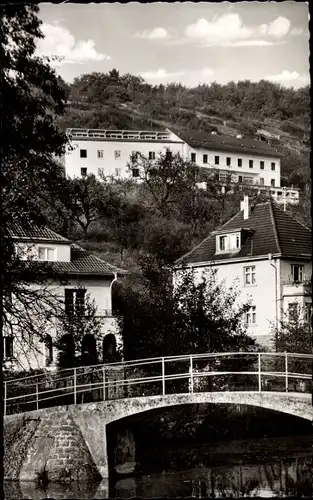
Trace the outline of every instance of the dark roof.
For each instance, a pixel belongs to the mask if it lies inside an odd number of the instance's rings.
[[[205,132],[200,132],[191,130],[187,131],[183,131],[171,129],[171,131],[186,142],[190,146],[196,149],[200,148],[242,153],[274,157],[281,157],[281,154],[274,148],[263,142],[244,138],[238,138],[230,136],[216,134],[212,134]]]
[[[188,253],[183,256],[176,261],[177,266],[192,263],[208,262],[213,261],[244,257],[254,257],[272,254],[281,254],[282,257],[294,257],[306,259],[310,258],[312,245],[311,242],[311,231],[282,210],[271,200],[258,204],[251,208],[251,212],[248,219],[244,220],[242,210],[238,213],[221,227],[219,231],[215,231]],[[234,231],[246,228],[246,236],[239,251],[225,254],[215,254],[216,248],[216,234],[220,232]]]
[[[43,240],[47,241],[49,240],[55,242],[59,242],[70,243],[70,240],[67,239],[44,226],[40,227],[32,223],[31,227],[26,228],[17,223],[13,223],[9,225],[7,230],[9,237],[17,239],[38,240]]]
[[[46,227],[39,227],[33,224],[31,228],[24,229],[20,224],[11,224],[8,230],[9,237],[19,240],[39,242],[42,241],[61,244],[66,244],[70,246],[71,252],[71,262],[63,262],[59,261],[51,262],[32,261],[31,265],[41,269],[43,273],[54,273],[64,275],[77,275],[108,276],[113,276],[115,272],[120,275],[128,272],[118,268],[99,258],[77,245]]]

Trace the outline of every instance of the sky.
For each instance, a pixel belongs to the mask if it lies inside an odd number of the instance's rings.
[[[39,16],[42,21],[42,31],[45,36],[37,45],[37,55],[56,56],[62,59],[54,63],[58,73],[68,82],[81,75],[93,72],[108,72],[115,67],[121,74],[128,73],[142,76],[147,82],[154,85],[162,83],[179,82],[187,86],[195,86],[200,83],[210,83],[214,81],[223,84],[229,81],[266,79],[290,87],[298,88],[309,84],[309,11],[307,2],[258,2],[250,1],[233,3],[226,2],[180,3],[135,3],[121,4],[117,3],[85,4],[39,4],[40,10]]]

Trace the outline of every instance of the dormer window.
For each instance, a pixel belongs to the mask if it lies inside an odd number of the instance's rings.
[[[228,236],[226,235],[222,236],[220,236],[219,239],[219,250],[221,251],[225,251],[227,248],[227,240]]]
[[[44,247],[40,246],[39,248],[38,246],[38,259],[42,261],[55,261],[55,253],[56,249],[51,247]]]
[[[236,232],[234,233],[219,235],[217,236],[216,243],[216,253],[221,253],[234,252],[240,249],[241,241],[241,237],[240,232]]]

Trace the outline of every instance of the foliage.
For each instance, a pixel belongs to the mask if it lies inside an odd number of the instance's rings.
[[[91,300],[90,296],[86,293],[83,307],[81,311],[77,311],[71,315],[64,312],[58,317],[58,323],[57,336],[55,344],[59,351],[58,361],[58,365],[60,369],[76,366],[84,366],[93,365],[98,362],[97,341],[102,338],[101,331],[101,320],[97,315],[97,309],[94,300]]]
[[[312,354],[312,345],[311,304],[304,306],[297,304],[290,318],[287,314],[284,314],[283,320],[279,322],[278,329],[274,328],[275,347],[277,352],[291,352],[307,354]]]
[[[9,300],[4,301],[2,314],[5,325],[10,329],[14,323],[22,327],[24,337],[30,338],[34,334],[39,332],[38,323],[44,322],[46,312],[54,301],[50,295],[42,293],[40,298],[29,286],[30,282],[41,285],[41,269],[34,265],[22,266],[15,255],[14,245],[9,235],[12,224],[22,227],[27,231],[34,223],[39,225],[44,222],[44,217],[38,208],[39,196],[43,189],[49,189],[50,175],[55,176],[57,171],[54,156],[63,154],[66,141],[66,137],[55,124],[55,116],[64,112],[65,106],[65,90],[59,84],[59,80],[47,61],[35,56],[36,41],[43,36],[40,29],[40,22],[37,16],[39,6],[29,5],[2,4],[0,8],[1,17],[0,38],[0,52],[1,66],[0,70],[1,92],[1,142],[0,146],[2,211],[1,230],[1,279],[3,295]],[[40,312],[40,302],[46,298],[47,303],[40,321],[36,322],[36,327],[30,320],[30,303],[36,310],[37,318]],[[20,306],[15,310],[11,300],[12,291]]]
[[[124,318],[120,323],[120,329],[123,336],[125,357],[130,359],[135,358],[182,354],[210,352],[224,352],[228,350],[250,349],[254,345],[254,341],[247,336],[243,316],[249,305],[236,303],[239,293],[234,289],[227,289],[221,284],[215,282],[214,275],[208,272],[198,283],[194,282],[192,273],[186,270],[173,289],[172,280],[172,273],[170,269],[161,267],[157,262],[150,258],[142,262],[143,279],[130,285],[127,281],[120,285],[115,302],[119,313]]]

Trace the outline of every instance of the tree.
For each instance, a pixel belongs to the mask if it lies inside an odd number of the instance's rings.
[[[305,306],[301,306],[299,303],[294,303],[294,307],[292,310],[292,314],[284,314],[283,318],[279,323],[278,327],[274,329],[275,346],[277,352],[290,352],[308,354],[312,354],[312,327],[311,323],[312,317],[312,307],[310,303]]]
[[[51,313],[51,309],[57,311],[60,305],[56,294],[47,293],[41,279],[49,274],[49,282],[61,282],[50,266],[43,266],[31,261],[27,263],[21,261],[16,254],[16,247],[11,230],[12,226],[23,228],[26,232],[35,226],[47,222],[39,207],[39,199],[43,191],[49,191],[51,177],[55,178],[57,170],[55,156],[63,155],[67,139],[55,123],[55,117],[65,111],[66,92],[48,61],[35,56],[36,42],[43,37],[38,16],[39,6],[27,4],[2,4],[0,8],[1,18],[0,31],[1,132],[0,150],[1,166],[1,226],[0,230],[1,252],[1,277],[2,295],[7,298],[2,302],[2,316],[4,325],[9,333],[16,324],[21,328],[24,339],[33,342],[43,339],[43,331],[40,327]]]
[[[239,297],[238,291],[215,282],[214,273],[208,272],[197,284],[194,280],[192,273],[186,270],[181,275],[177,284],[173,287],[170,269],[163,268],[154,259],[150,258],[142,262],[143,271],[141,280],[130,284],[127,280],[120,285],[116,306],[123,319],[120,323],[120,329],[123,336],[125,357],[136,358],[170,355],[234,351],[241,349],[246,350],[253,348],[254,342],[246,333],[246,327],[243,320],[249,304],[236,304]]]
[[[139,178],[143,180],[143,187],[150,195],[153,205],[159,210],[162,215],[167,216],[171,211],[171,207],[189,190],[195,189],[196,176],[197,170],[196,166],[190,162],[186,161],[178,154],[173,154],[168,147],[165,153],[161,153],[156,160],[149,159],[140,153],[133,154],[128,164],[128,168],[133,171],[137,171]]]
[[[73,312],[73,314],[68,314],[64,312],[58,317],[58,333],[55,344],[59,351],[58,364],[59,368],[70,368],[76,366],[87,366],[97,364],[99,357],[99,341],[102,337],[101,330],[101,320],[97,315],[97,309],[94,300],[91,300],[90,296],[85,294],[85,299],[80,310]],[[81,287],[77,289],[84,293],[84,289]]]

